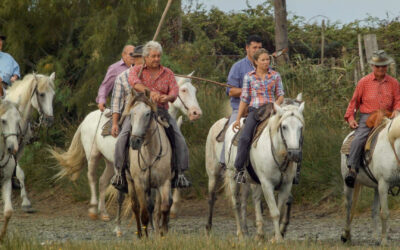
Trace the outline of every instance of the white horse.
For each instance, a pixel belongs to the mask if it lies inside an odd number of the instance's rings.
[[[7,91],[5,99],[17,104],[19,112],[23,115],[20,121],[20,128],[21,132],[18,139],[19,143],[19,150],[17,156],[17,160],[20,159],[23,153],[24,144],[30,140],[32,136],[31,125],[31,118],[34,110],[38,111],[41,117],[39,122],[43,121],[45,126],[51,126],[53,122],[53,108],[52,104],[55,93],[55,86],[54,84],[55,74],[54,72],[49,76],[38,74],[27,74],[22,80],[14,82],[14,84]],[[21,187],[22,209],[26,212],[34,212],[34,211],[28,198],[24,182],[25,174],[17,162],[16,171],[16,175],[20,183]]]
[[[247,174],[248,183],[239,185],[234,178],[235,172],[234,162],[236,157],[237,149],[231,142],[235,134],[232,129],[232,124],[228,129],[225,136],[225,144],[227,148],[225,152],[227,171],[225,178],[228,193],[230,193],[234,210],[237,226],[237,234],[240,238],[247,233],[246,216],[246,203],[250,182],[253,193],[253,200],[255,204],[257,234],[257,238],[264,238],[261,205],[261,197],[263,192],[269,209],[274,226],[275,236],[271,241],[278,242],[282,241],[288,224],[290,207],[287,203],[290,199],[293,179],[296,171],[296,165],[290,162],[300,162],[302,151],[302,137],[304,126],[304,119],[302,114],[304,107],[304,101],[300,106],[294,105],[289,105],[282,108],[275,104],[276,114],[270,117],[268,124],[261,134],[256,147],[253,143],[250,149],[249,157],[254,170],[260,181],[260,185],[252,181],[251,177]],[[239,186],[243,186],[243,192],[241,201],[239,198]],[[278,201],[276,202],[274,194],[275,189],[278,193]]]
[[[223,143],[216,140],[217,137],[223,128],[228,119],[226,118],[222,118],[213,124],[209,131],[206,142],[205,154],[206,166],[206,170],[208,177],[208,185],[209,197],[208,201],[209,205],[208,218],[206,226],[206,230],[209,232],[212,227],[212,222],[214,206],[216,201],[217,189],[220,186],[222,186],[224,178],[225,172],[221,167],[220,163],[220,157]],[[302,102],[302,95],[300,92],[297,96],[295,100],[290,99],[286,98],[282,106],[289,105],[287,104],[300,105]],[[243,195],[247,197],[244,191]],[[246,205],[243,203],[244,207]]]
[[[346,215],[344,231],[341,237],[342,242],[351,241],[351,224],[362,185],[374,189],[374,199],[372,209],[372,213],[374,236],[377,243],[383,245],[387,244],[387,237],[389,212],[388,203],[388,191],[392,188],[400,185],[400,115],[392,120],[388,122],[384,129],[379,133],[374,151],[369,164],[369,168],[373,176],[376,180],[376,183],[368,177],[364,168],[361,168],[357,176],[354,189],[347,187],[344,183],[344,188]],[[346,155],[341,154],[341,171],[343,180],[348,170],[346,162]],[[379,221],[378,214],[379,212],[382,225],[380,238],[378,223]],[[351,135],[349,134],[344,141]]]
[[[104,221],[109,221],[110,217],[106,209],[105,202],[106,190],[114,173],[114,166],[113,168],[115,146],[117,139],[111,136],[102,137],[101,133],[101,129],[108,120],[98,109],[88,114],[77,129],[70,146],[67,152],[59,153],[49,150],[57,160],[60,166],[64,168],[60,175],[63,176],[71,176],[72,181],[79,177],[80,172],[85,166],[86,160],[88,164],[88,179],[91,193],[89,215],[93,219],[97,219],[100,212],[100,219]],[[202,112],[198,104],[196,96],[196,90],[189,79],[181,78],[176,77],[179,88],[179,97],[170,107],[174,109],[174,115],[176,109],[180,109],[185,114],[192,120],[200,118]],[[106,166],[99,180],[99,199],[97,199],[96,186],[96,169],[98,162],[102,158],[104,158]]]
[[[4,223],[0,235],[0,242],[6,234],[7,227],[13,211],[11,199],[12,191],[11,180],[14,170],[16,166],[16,161],[15,156],[18,151],[18,141],[19,125],[21,118],[21,116],[16,106],[12,103],[8,101],[0,101],[0,149],[0,175],[2,192],[2,196],[4,204]]]

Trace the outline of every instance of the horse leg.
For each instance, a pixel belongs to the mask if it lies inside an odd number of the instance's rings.
[[[170,218],[176,218],[178,214],[179,210],[180,202],[180,190],[178,188],[174,188],[173,190],[173,194],[172,199],[173,201],[170,213]]]
[[[247,202],[249,194],[250,188],[249,184],[242,184],[241,186],[240,203],[240,207],[241,215],[240,213],[241,218],[242,226],[244,234],[246,235],[248,234],[247,219]]]
[[[237,235],[241,240],[243,237],[243,233],[242,226],[240,218],[240,209],[239,188],[239,184],[232,178],[234,177],[226,177],[229,178],[229,185],[234,214],[235,216],[237,228]]]
[[[378,216],[380,208],[379,193],[377,188],[375,188],[374,191],[374,199],[371,214],[373,222],[374,238],[375,239],[377,244],[379,244],[379,238],[378,223],[379,218]]]
[[[282,235],[280,231],[279,221],[280,217],[280,213],[278,208],[276,202],[274,195],[274,187],[269,183],[268,183],[264,180],[259,180],[261,181],[261,185],[264,195],[266,201],[269,208],[271,217],[273,222],[275,234],[275,238],[270,241],[275,242],[281,242],[283,239]]]
[[[16,168],[16,176],[20,183],[21,188],[21,192],[20,195],[22,199],[22,210],[27,213],[32,213],[36,211],[32,208],[32,207],[31,203],[27,196],[27,193],[24,181],[25,180],[25,176],[23,171],[19,165],[19,163],[17,163]]]
[[[258,240],[262,240],[264,237],[263,225],[262,206],[261,204],[262,190],[260,185],[256,185],[252,184],[251,187],[252,191],[252,195],[253,203],[255,208],[256,224],[257,231],[256,235],[256,239]]]
[[[156,198],[157,194],[157,190],[156,189],[152,189],[151,188],[150,193],[146,193],[147,207],[148,213],[149,211],[150,224],[153,230],[154,230],[154,216],[152,216],[156,213],[154,213],[155,207],[155,202],[154,202]]]
[[[117,200],[118,203],[117,216],[116,220],[117,224],[116,228],[114,229],[114,233],[115,231],[117,237],[121,237],[122,236],[121,225],[121,215],[122,205],[125,198],[124,193],[120,191],[118,191],[118,195]]]
[[[291,194],[292,182],[290,181],[289,183],[283,184],[279,190],[278,195],[278,208],[280,212],[280,216],[279,220],[280,226],[280,231],[283,237],[286,230],[290,219],[291,199]]]
[[[345,226],[343,234],[341,235],[341,239],[343,243],[352,241],[351,240],[351,225],[352,219],[353,217],[351,212],[353,200],[354,189],[352,188],[347,187],[346,183],[345,185],[344,183],[344,187],[345,203],[346,215]],[[357,187],[358,183],[355,183],[356,187]]]
[[[89,157],[88,162],[88,173],[87,173],[91,196],[89,207],[89,217],[94,220],[98,217],[97,211],[98,201],[97,203],[96,186],[96,167],[98,162],[100,158],[100,154],[95,144],[92,145],[92,153]]]
[[[140,238],[142,237],[142,231],[140,214],[140,210],[139,203],[137,195],[137,192],[135,187],[135,183],[133,183],[130,181],[128,181],[128,193],[131,199],[132,206],[132,210],[135,216],[137,228],[137,232],[136,233],[139,239]],[[121,203],[121,207],[122,205],[122,204],[123,200]]]
[[[209,196],[208,205],[209,203],[209,208],[208,221],[206,227],[206,229],[207,233],[211,232],[212,224],[213,211],[216,199],[216,188],[218,180],[219,177],[215,175],[210,175],[212,176],[209,176],[208,186]]]
[[[382,228],[381,241],[381,245],[387,245],[387,231],[388,225],[387,221],[389,216],[389,211],[387,199],[389,186],[386,182],[382,180],[378,184],[378,186],[380,201],[381,210],[380,213]]]
[[[106,166],[99,180],[99,204],[98,209],[100,213],[100,219],[107,222],[110,221],[110,217],[106,209],[105,202],[106,190],[110,183],[110,181],[114,173],[113,165],[110,161],[106,160],[105,159]]]
[[[156,191],[154,209],[153,215],[153,219],[154,223],[153,224],[155,235],[159,235],[160,233],[160,222],[161,210],[160,212],[161,205],[161,201],[160,190],[157,189]]]
[[[146,193],[147,190],[143,190],[142,185],[140,185],[138,178],[135,178],[135,183],[136,194],[140,208],[140,216],[144,231],[145,231],[146,237],[148,237],[148,229],[149,217],[148,210],[147,206]]]
[[[11,200],[12,188],[11,183],[11,179],[9,178],[5,179],[2,186],[2,196],[4,203],[4,222],[0,235],[0,241],[2,241],[6,233],[8,224],[13,212],[12,204]]]
[[[161,219],[162,225],[160,233],[161,236],[166,235],[168,231],[169,213],[170,213],[171,205],[170,199],[171,185],[169,178],[160,189],[160,196],[161,204],[160,208],[161,214]]]

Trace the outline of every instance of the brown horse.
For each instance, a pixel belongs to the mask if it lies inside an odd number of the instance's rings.
[[[153,187],[156,191],[156,200],[154,212],[154,220],[155,232],[163,235],[167,233],[169,216],[171,204],[171,165],[172,149],[169,141],[164,129],[168,124],[158,118],[156,104],[151,101],[149,97],[149,92],[139,94],[132,90],[132,97],[128,104],[124,115],[131,115],[131,122],[132,128],[131,133],[129,154],[130,160],[130,175],[133,178],[128,178],[128,185],[129,195],[132,201],[132,209],[135,215],[137,224],[138,236],[142,237],[142,223],[146,236],[148,236],[147,228],[151,219],[148,207],[150,196],[150,191]]]

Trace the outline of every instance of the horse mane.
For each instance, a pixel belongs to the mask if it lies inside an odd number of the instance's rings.
[[[35,84],[37,81],[37,89],[41,92],[45,92],[50,89],[55,89],[54,82],[50,81],[49,77],[41,74],[27,74],[24,78],[13,83],[7,92],[7,96],[12,100],[19,103],[24,103],[28,102],[36,85]]]
[[[278,130],[278,129],[282,121],[288,117],[289,116],[293,116],[297,117],[304,125],[304,119],[302,114],[298,111],[299,107],[298,106],[294,104],[295,105],[288,105],[281,107],[284,112],[281,116],[277,113],[276,113],[270,118],[269,125],[271,129],[272,136],[279,131]]]
[[[12,102],[7,100],[2,100],[0,103],[0,116],[1,116],[7,112],[10,108],[14,107],[18,110],[15,104],[15,103]]]
[[[137,104],[135,103],[141,102],[149,106],[153,112],[156,112],[157,110],[157,105],[153,102],[151,100],[145,93],[140,93],[134,92],[129,94],[127,99],[127,103],[123,112],[122,117],[129,115],[130,110]]]
[[[400,138],[400,114],[393,119],[391,123],[388,123],[387,127],[388,125],[389,127],[388,136],[390,143],[394,143],[396,139]],[[386,117],[385,119],[387,119]]]

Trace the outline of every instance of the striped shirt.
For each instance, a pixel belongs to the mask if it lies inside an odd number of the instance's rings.
[[[127,98],[127,97],[130,93],[131,86],[129,84],[128,80],[130,68],[124,71],[118,75],[115,81],[115,82],[112,95],[111,104],[111,112],[113,113],[117,113],[121,114],[123,112]]]
[[[376,79],[374,73],[370,73],[359,81],[356,87],[355,91],[346,111],[344,119],[349,122],[349,121],[354,120],[355,113],[359,108],[361,113],[371,113],[378,110],[388,110],[386,111],[400,110],[400,91],[399,82],[394,78],[388,75],[385,75],[384,79],[380,82]]]
[[[284,91],[282,82],[281,77],[279,73],[269,68],[267,75],[265,76],[265,80],[263,80],[256,75],[256,71],[254,70],[248,73],[244,77],[242,90],[241,97],[241,101],[245,102],[250,106],[254,108],[258,108],[264,104],[269,103],[273,103],[279,97],[284,95]]]

